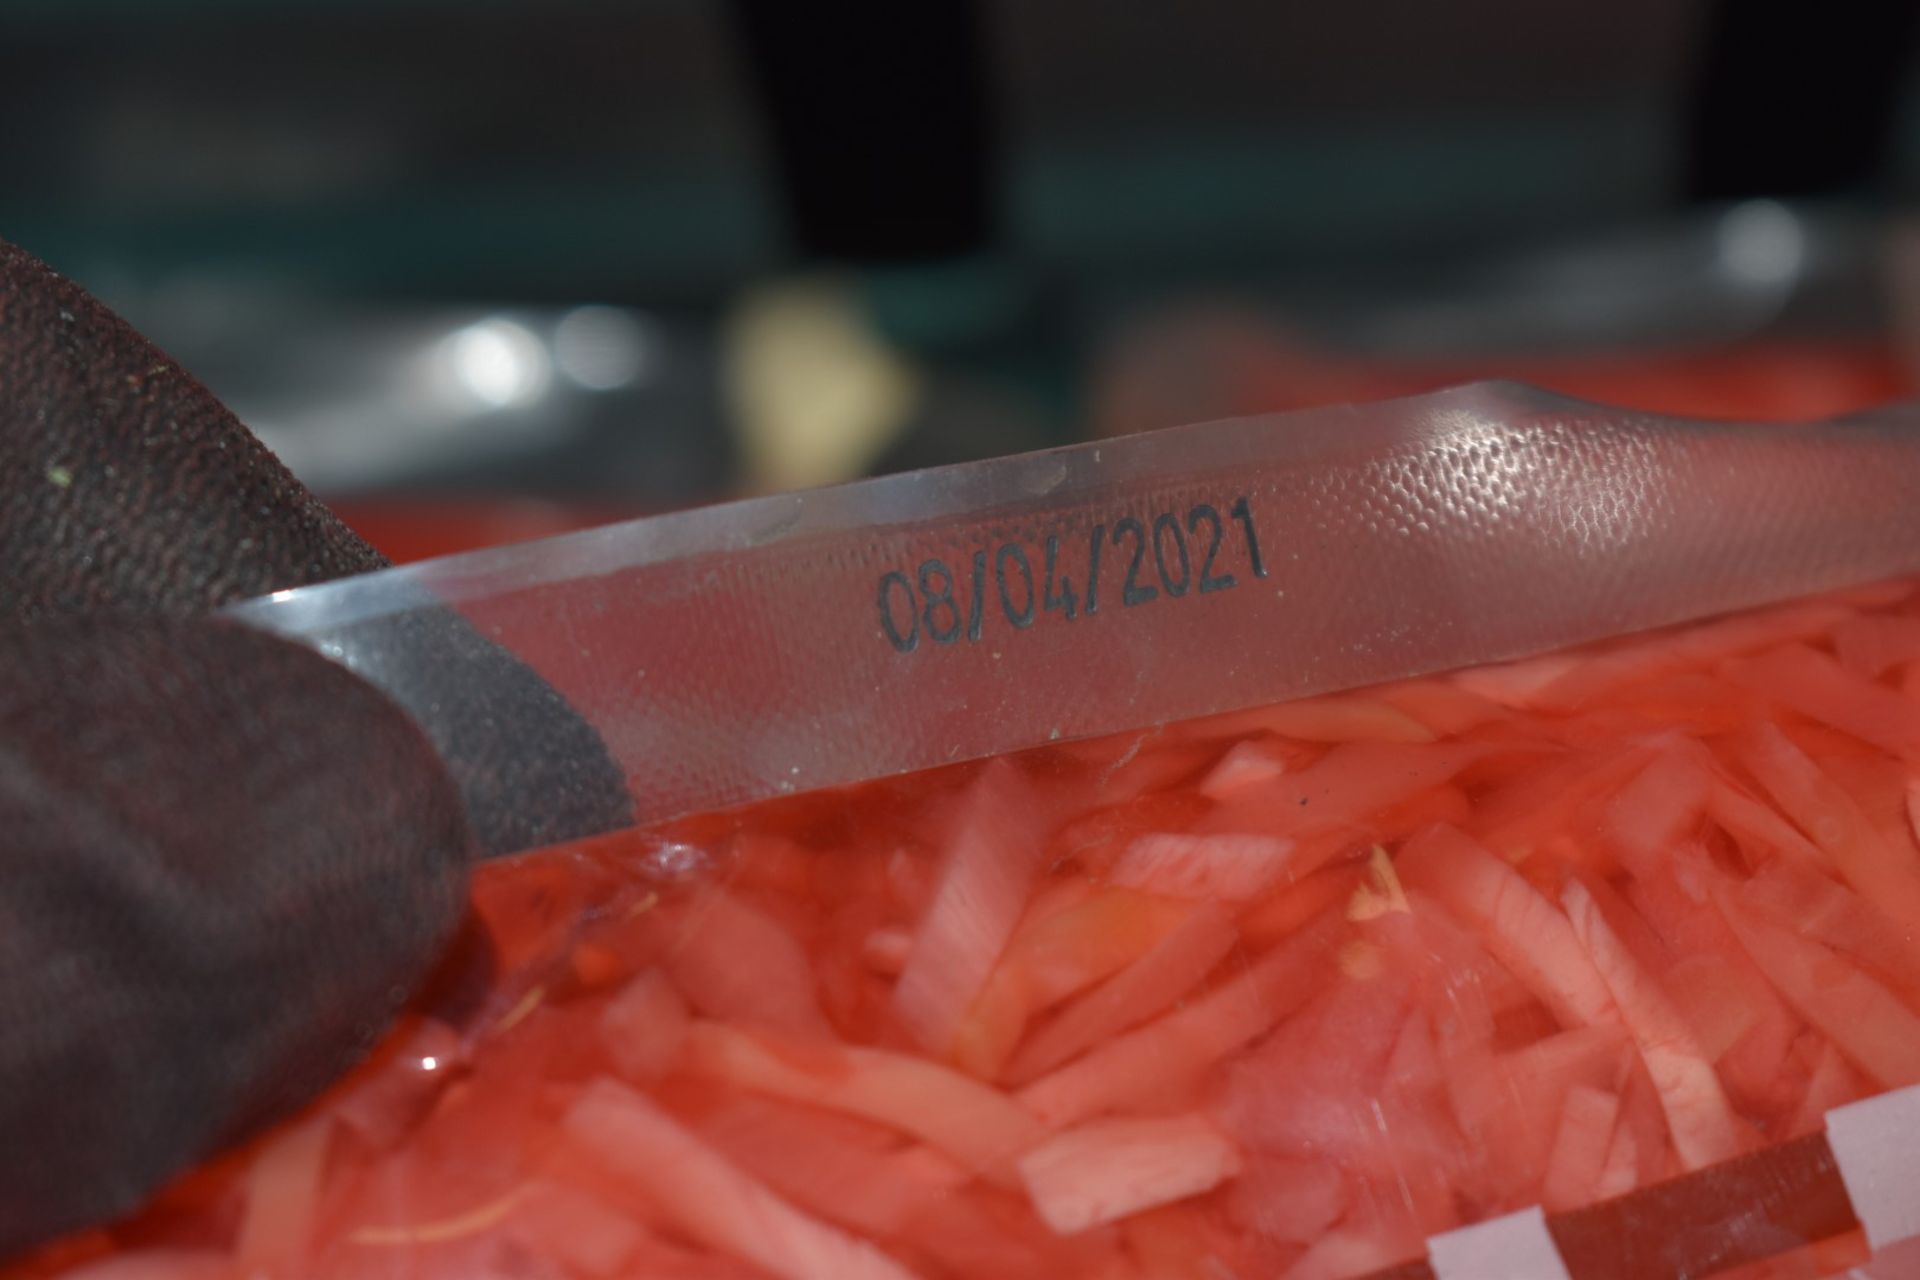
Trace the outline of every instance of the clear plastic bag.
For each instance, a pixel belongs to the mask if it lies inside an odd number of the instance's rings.
[[[383,687],[443,742],[490,691],[444,680],[412,619],[451,607],[540,672],[596,730],[627,775],[640,822],[1417,674],[1516,657],[1920,570],[1920,436],[1910,409],[1810,425],[1695,422],[1602,408],[1509,384],[1484,384],[1403,400],[1217,423],[679,513],[294,591],[239,607],[235,616],[309,640]],[[462,777],[474,810],[541,799],[487,794],[503,774]]]
[[[301,1115],[177,1183],[131,1223],[71,1239],[1,1275],[160,1280],[609,1280],[646,1277],[1528,1277],[1912,1275],[1920,1163],[1920,874],[1913,773],[1920,750],[1920,595],[1905,574],[1920,568],[1920,445],[1894,422],[1788,428],[1676,425],[1476,390],[1372,415],[1324,415],[1286,439],[1233,423],[1148,441],[1116,471],[1060,459],[1044,495],[992,509],[968,473],[912,479],[927,504],[880,520],[869,497],[827,494],[725,578],[717,512],[653,533],[655,560],[593,563],[613,538],[522,550],[523,585],[482,591],[459,567],[345,586],[307,620],[342,653],[399,598],[449,602],[546,671],[635,772],[641,811],[674,819],[485,865],[475,879],[476,928],[374,1059]],[[1091,618],[1080,561],[1075,615],[1003,586],[1019,545],[1059,595],[1061,530],[1103,526],[1106,549],[1133,519],[1144,550],[1103,571]],[[948,566],[952,614],[929,598],[920,563]],[[616,653],[665,687],[650,707]],[[888,602],[911,589],[919,640]]]

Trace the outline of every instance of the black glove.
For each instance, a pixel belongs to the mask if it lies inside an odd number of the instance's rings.
[[[492,701],[430,744],[409,718],[369,685],[308,650],[204,615],[232,600],[382,566],[382,558],[307,493],[207,391],[80,289],[0,242],[0,1153],[0,1254],[131,1209],[166,1176],[303,1102],[363,1053],[427,971],[462,916],[466,869],[475,852],[525,847],[580,827],[620,825],[627,794],[596,736],[540,681],[448,615],[415,615],[396,626],[397,662],[425,664],[432,678],[491,691]],[[463,816],[457,780],[481,772],[526,787],[528,806]]]

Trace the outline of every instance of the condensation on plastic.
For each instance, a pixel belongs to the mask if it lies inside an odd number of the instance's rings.
[[[430,562],[244,603],[238,618],[310,641],[385,688],[434,735],[460,717],[445,681],[419,686],[420,663],[387,648],[419,632],[393,623],[407,614],[450,606],[541,673],[598,732],[628,777],[639,822],[1068,740],[1551,649],[1920,569],[1920,417],[1911,408],[1808,426],[1679,421],[1596,407],[1510,384],[1482,384],[1412,399],[1213,424],[708,508]],[[1224,522],[1233,587],[1126,604],[1121,597],[1134,543],[1115,534],[1124,519],[1137,520],[1147,545],[1169,517],[1196,576],[1206,531],[1202,505]],[[1084,598],[1094,538],[1103,544],[1097,613],[1045,609],[1023,593],[1020,558],[1040,592],[1050,538],[1069,586]],[[1255,576],[1231,510],[1244,498],[1267,574]],[[1003,603],[993,572],[1007,546],[1014,583]],[[937,602],[942,570],[953,577],[956,614]],[[977,608],[971,582],[976,563],[988,569]],[[882,629],[889,598],[899,641]],[[1160,581],[1149,553],[1140,583]]]

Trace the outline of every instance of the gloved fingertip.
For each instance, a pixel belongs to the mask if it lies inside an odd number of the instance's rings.
[[[417,727],[377,691],[314,652],[238,626],[206,621],[70,622],[0,632],[0,941],[0,1150],[41,1152],[34,1160],[0,1160],[0,1253],[127,1209],[173,1171],[307,1100],[365,1051],[436,961],[463,915],[472,841],[453,786]]]

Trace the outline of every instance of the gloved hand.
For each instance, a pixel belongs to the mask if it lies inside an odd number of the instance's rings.
[[[378,691],[309,650],[205,615],[232,600],[381,566],[382,558],[308,494],[206,390],[81,290],[17,249],[0,242],[0,1153],[0,1254],[132,1208],[166,1176],[304,1101],[364,1052],[428,969],[462,916],[466,870],[476,851],[523,847],[541,834],[512,814],[463,815],[455,779],[465,770],[501,773],[616,818],[626,796],[597,739],[533,676],[448,617],[421,623],[450,655],[447,678],[476,680],[516,704],[436,746]]]

